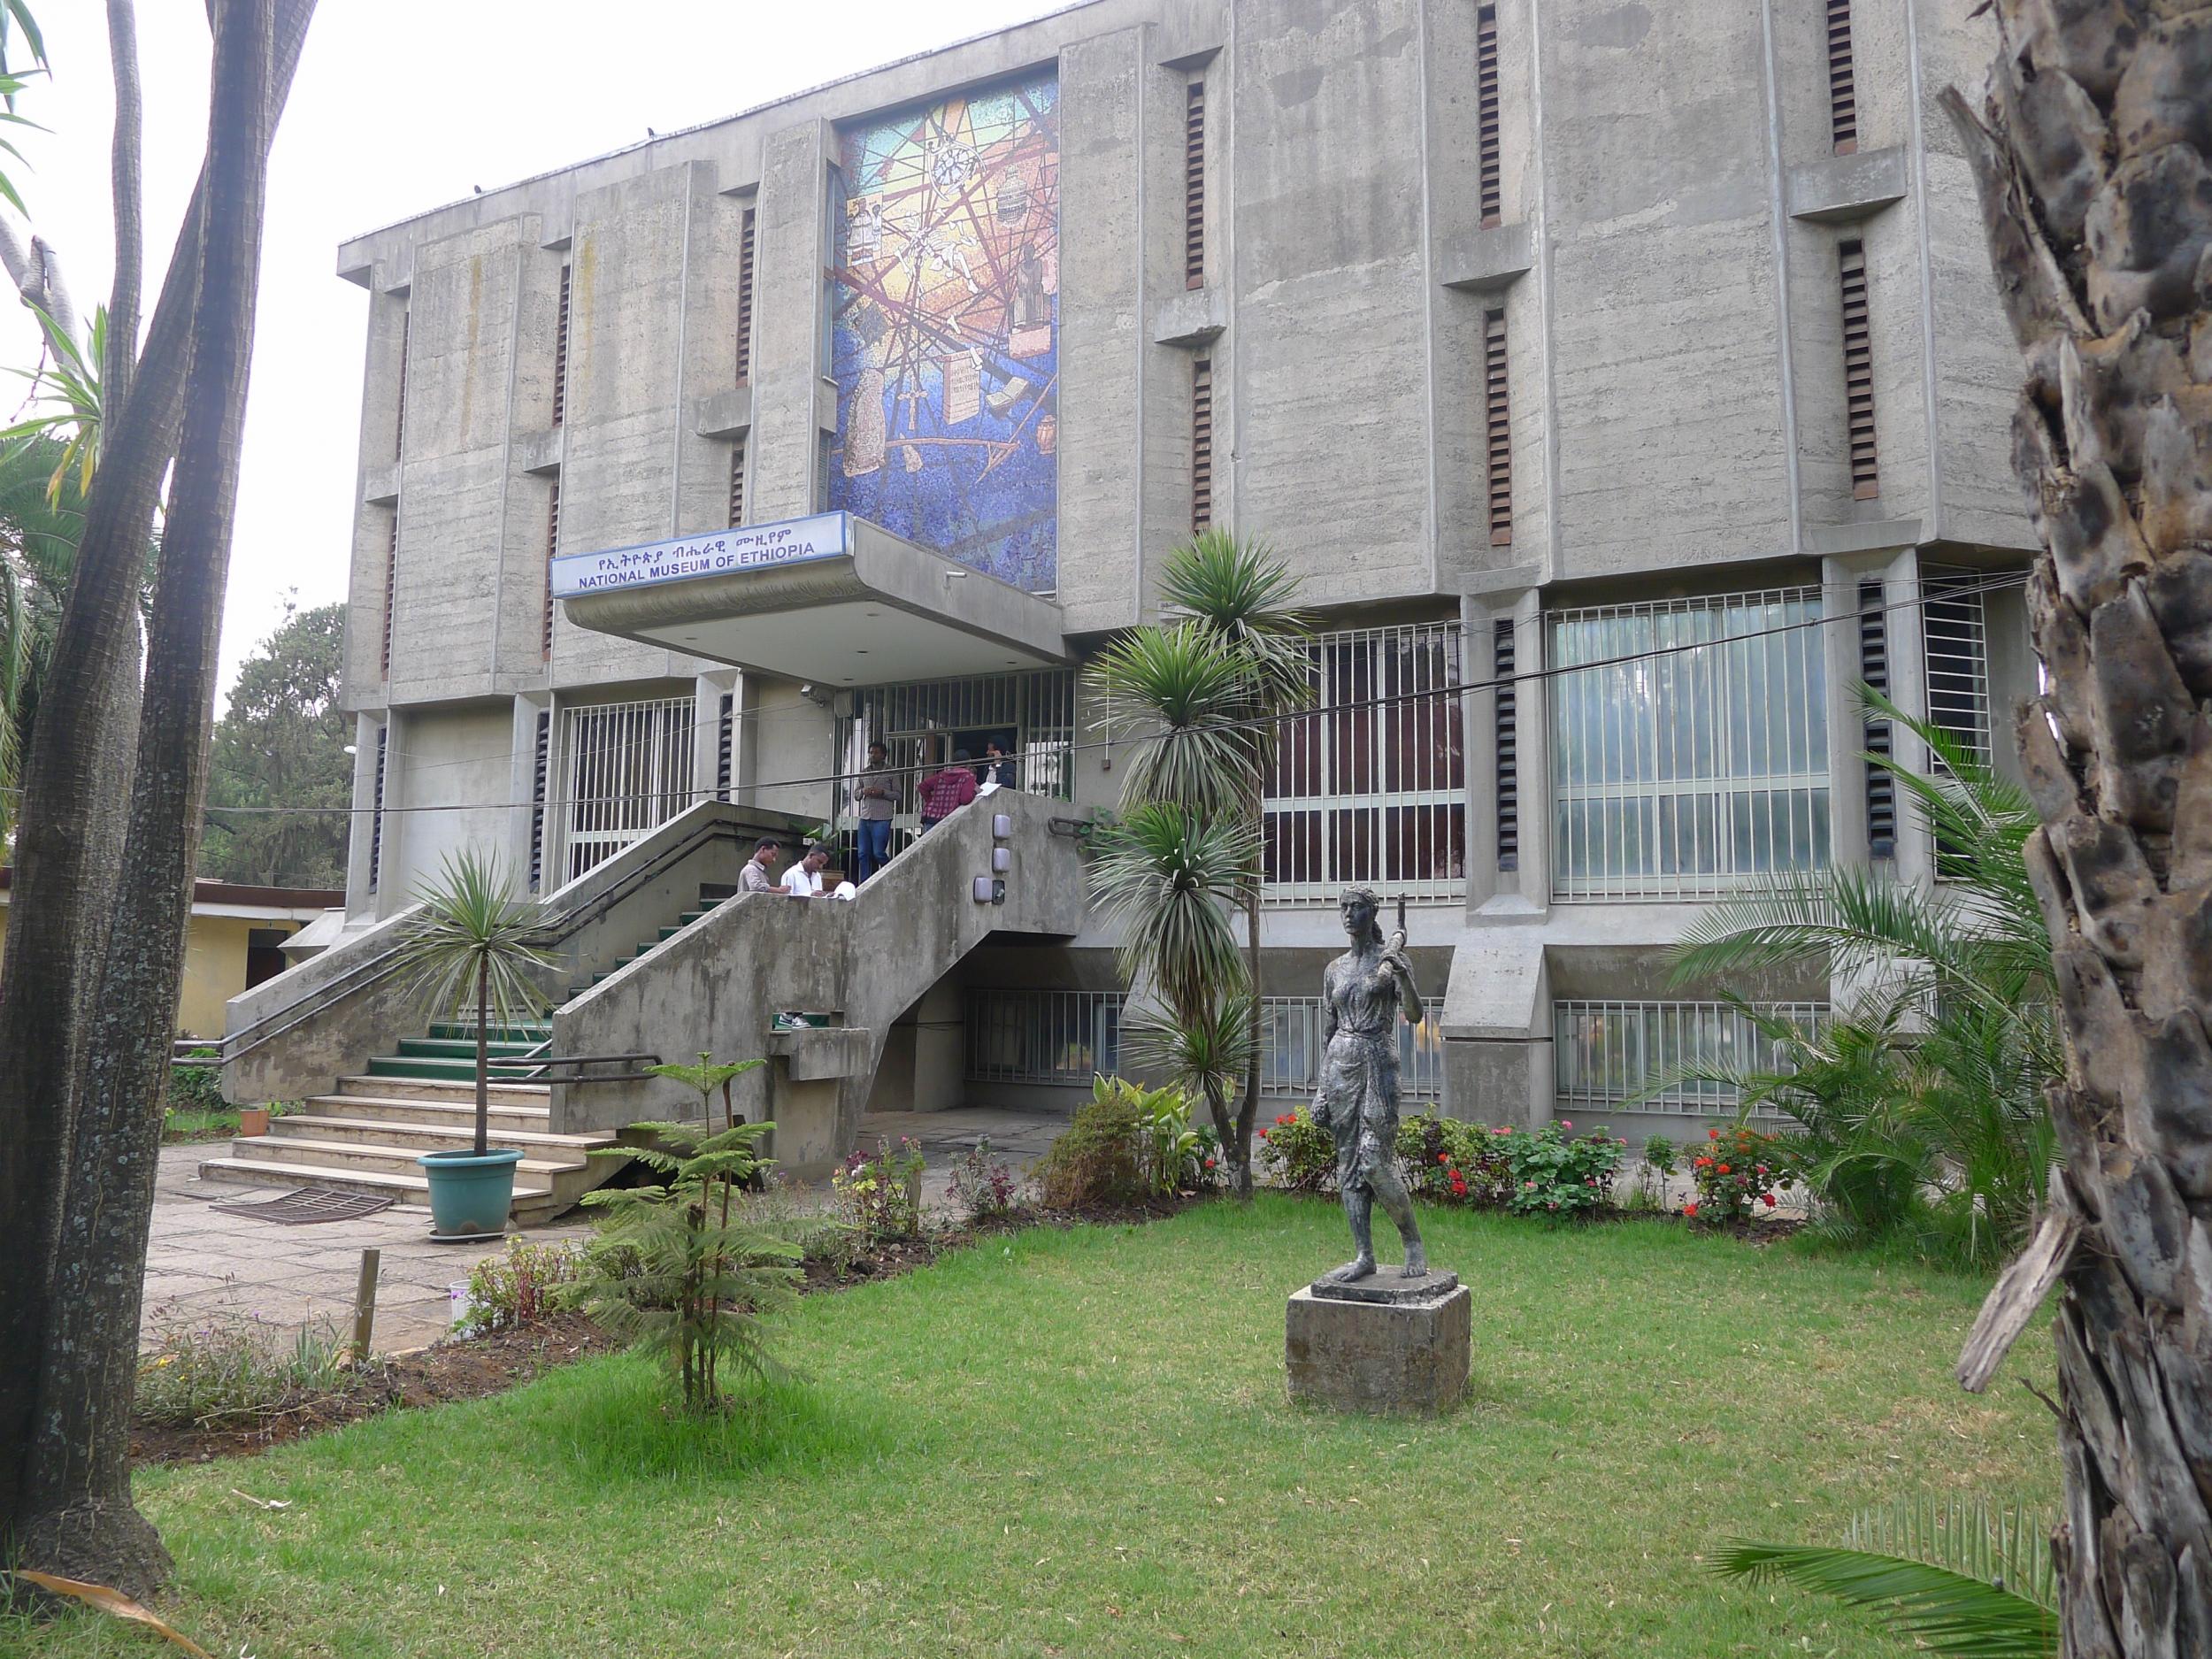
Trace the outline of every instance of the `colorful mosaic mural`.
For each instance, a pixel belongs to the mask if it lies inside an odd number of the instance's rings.
[[[839,429],[830,466],[830,503],[1005,581],[1036,592],[1056,586],[1059,194],[1056,81],[1048,73],[847,129],[840,141],[844,196],[832,296],[832,370],[840,395]]]

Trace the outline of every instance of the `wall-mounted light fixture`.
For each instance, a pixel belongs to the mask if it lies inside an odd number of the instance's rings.
[[[992,854],[992,869],[995,873],[1003,875],[1011,870],[1011,848],[1001,846],[994,848]]]
[[[995,814],[992,820],[992,832],[995,839],[1002,841],[1010,839],[1013,830],[1012,818],[1010,814]]]

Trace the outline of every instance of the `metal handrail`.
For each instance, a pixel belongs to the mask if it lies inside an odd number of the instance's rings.
[[[405,946],[396,943],[235,1032],[203,1045],[218,1048],[218,1065],[238,1058],[311,1018],[328,1005],[340,987],[358,988],[351,983],[373,968],[372,980],[389,972]],[[738,826],[719,820],[693,831],[602,892],[549,918],[549,925],[532,937],[541,947],[561,942],[603,915],[638,886],[703,844],[718,839],[742,840]],[[261,1029],[313,1002],[314,1005],[273,1030]]]
[[[531,1065],[530,1076],[540,1080],[573,1086],[591,1083],[650,1080],[655,1074],[642,1069],[589,1075],[579,1074],[564,1077],[547,1076],[548,1068],[557,1066],[582,1067],[588,1064],[640,1061],[652,1066],[663,1064],[657,1053],[634,1052],[545,1057]]]

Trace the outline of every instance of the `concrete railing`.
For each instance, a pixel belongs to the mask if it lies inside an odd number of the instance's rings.
[[[401,950],[418,909],[412,905],[229,1001],[221,1048],[223,1096],[233,1102],[296,1099],[316,1094],[431,1018],[399,971]],[[756,841],[765,834],[792,841],[803,825],[788,815],[710,802],[695,805],[536,903],[543,942],[557,959],[543,987],[551,993],[613,965],[696,902],[702,883],[733,885]]]
[[[993,933],[1069,938],[1081,930],[1087,904],[1079,850],[1058,801],[1005,790],[966,806],[912,844],[861,889],[855,901],[795,900],[780,894],[743,894],[560,1010],[554,1020],[554,1048],[563,1053],[656,1052],[672,1061],[708,1051],[723,1060],[774,1055],[776,1062],[738,1080],[737,1105],[749,1118],[778,1118],[774,1155],[788,1173],[815,1179],[850,1147],[892,1023]],[[554,1085],[553,1124],[562,1133],[611,1129],[644,1118],[680,1118],[696,1111],[696,1096],[668,1081],[597,1083],[588,1080]],[[827,1040],[772,1031],[774,1015],[786,1010],[831,1012],[843,1031]],[[1010,856],[1003,904],[976,900],[974,882],[992,878],[993,851],[1002,846]],[[994,820],[1003,818],[1010,833],[995,837]]]

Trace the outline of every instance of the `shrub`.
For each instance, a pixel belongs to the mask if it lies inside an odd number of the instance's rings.
[[[1698,1197],[1683,1210],[1692,1219],[1716,1226],[1747,1221],[1763,1209],[1770,1210],[1778,1205],[1777,1193],[1791,1189],[1801,1174],[1801,1148],[1795,1139],[1738,1126],[1727,1130],[1709,1129],[1707,1148],[1690,1161]]]
[[[756,1147],[772,1124],[739,1125],[704,1135],[694,1125],[649,1122],[631,1126],[653,1137],[651,1143],[622,1149],[672,1179],[667,1187],[604,1188],[585,1194],[583,1203],[607,1210],[598,1237],[584,1254],[579,1278],[558,1292],[563,1305],[581,1306],[609,1332],[662,1357],[679,1385],[683,1405],[695,1412],[719,1408],[725,1402],[718,1375],[725,1360],[760,1381],[778,1371],[767,1349],[762,1317],[795,1301],[799,1247],[754,1225],[743,1208],[741,1187],[764,1169]]]
[[[1550,1121],[1535,1132],[1502,1128],[1492,1132],[1502,1147],[1509,1179],[1508,1207],[1513,1213],[1560,1218],[1592,1212],[1605,1203],[1625,1151],[1626,1142],[1603,1130],[1569,1139],[1571,1121]]]
[[[1044,1204],[1061,1209],[1134,1203],[1142,1201],[1149,1187],[1141,1149],[1151,1132],[1138,1103],[1141,1093],[1103,1075],[1094,1078],[1093,1101],[1080,1108],[1035,1168],[1033,1178]]]
[[[352,1372],[346,1347],[332,1331],[304,1325],[291,1332],[251,1314],[222,1310],[192,1324],[155,1318],[159,1333],[155,1348],[140,1357],[134,1410],[138,1418],[150,1423],[211,1428],[247,1425],[268,1419],[308,1396],[338,1390]]]
[[[1017,1183],[1010,1164],[992,1153],[987,1137],[983,1137],[956,1161],[950,1174],[949,1193],[968,1219],[974,1222],[1002,1218],[1010,1211]]]
[[[912,1141],[902,1136],[895,1154],[887,1139],[879,1139],[878,1151],[872,1156],[856,1148],[831,1175],[831,1186],[841,1202],[849,1225],[863,1240],[871,1242],[912,1239],[921,1233],[920,1179],[926,1166],[923,1155]]]
[[[1257,1155],[1272,1179],[1293,1192],[1324,1193],[1335,1191],[1337,1178],[1335,1147],[1330,1131],[1314,1123],[1308,1112],[1302,1109],[1277,1116],[1272,1124],[1257,1131],[1263,1143]]]
[[[1113,1089],[1125,1094],[1136,1107],[1141,1133],[1139,1150],[1148,1185],[1154,1195],[1165,1196],[1210,1185],[1217,1167],[1218,1135],[1210,1128],[1193,1129],[1188,1098],[1179,1088],[1169,1087],[1148,1091],[1118,1078],[1106,1080]]]
[[[229,1110],[220,1094],[220,1070],[214,1065],[189,1064],[173,1064],[166,1103],[170,1110],[179,1112],[222,1112]],[[188,1050],[188,1059],[211,1061],[218,1057],[219,1050],[211,1045]]]
[[[1504,1205],[1509,1194],[1509,1171],[1502,1137],[1482,1125],[1426,1112],[1402,1122],[1395,1148],[1407,1188],[1416,1195],[1446,1204],[1494,1208]]]
[[[556,1288],[577,1279],[581,1252],[576,1245],[565,1243],[535,1245],[511,1238],[505,1254],[488,1256],[476,1263],[468,1280],[466,1312],[461,1330],[471,1336],[541,1323],[554,1310]]]

